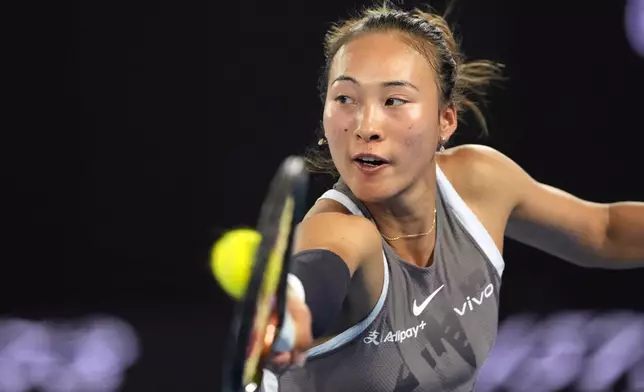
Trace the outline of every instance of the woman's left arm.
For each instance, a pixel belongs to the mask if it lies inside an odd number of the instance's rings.
[[[489,178],[496,192],[506,192],[504,199],[511,201],[510,215],[506,229],[506,236],[578,265],[586,267],[617,269],[644,267],[644,202],[628,201],[613,203],[598,203],[586,201],[561,190],[538,182],[531,177],[511,159],[493,149],[479,146],[477,154],[492,167],[494,175]]]

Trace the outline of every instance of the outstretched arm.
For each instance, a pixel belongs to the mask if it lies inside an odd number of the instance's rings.
[[[644,202],[624,202],[605,204],[586,201],[559,189],[538,182],[532,178],[512,160],[493,149],[483,147],[477,149],[483,160],[493,167],[494,177],[488,180],[493,182],[495,190],[511,195],[509,199],[513,203],[506,231],[506,236],[581,266],[598,268],[617,269],[644,267]]]
[[[617,269],[644,267],[644,202],[626,202],[603,204],[587,202],[558,189],[529,180],[534,183],[524,190],[521,201],[515,208],[508,223],[506,233],[508,237],[532,246],[581,266],[598,268]]]

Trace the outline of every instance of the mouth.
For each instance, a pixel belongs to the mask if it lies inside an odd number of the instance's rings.
[[[389,161],[384,158],[371,154],[358,154],[353,157],[353,161],[359,166],[365,168],[369,168],[371,169],[380,167],[389,164]]]

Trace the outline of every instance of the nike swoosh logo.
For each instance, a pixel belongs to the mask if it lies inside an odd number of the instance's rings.
[[[412,311],[415,316],[419,316],[427,306],[430,302],[438,293],[444,286],[444,284],[441,286],[432,293],[426,300],[422,302],[420,306],[417,306],[416,301],[417,300],[414,300],[413,305],[413,309]]]

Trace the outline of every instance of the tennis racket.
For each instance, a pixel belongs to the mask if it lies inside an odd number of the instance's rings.
[[[223,382],[223,392],[254,392],[261,383],[263,365],[262,360],[271,352],[286,352],[292,349],[295,337],[295,331],[291,318],[285,311],[286,303],[287,276],[289,271],[290,249],[292,238],[292,228],[301,220],[305,213],[308,178],[304,160],[300,157],[289,157],[282,163],[270,184],[267,195],[262,205],[256,229],[261,236],[261,241],[255,254],[255,258],[245,296],[237,304],[230,332],[229,346],[224,357]]]

